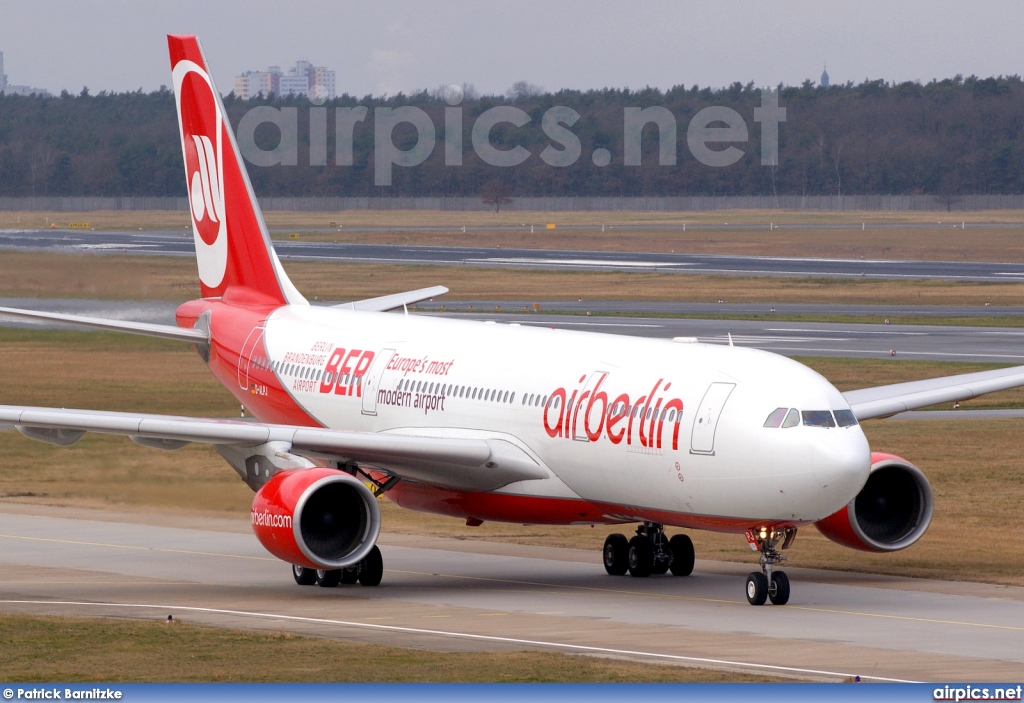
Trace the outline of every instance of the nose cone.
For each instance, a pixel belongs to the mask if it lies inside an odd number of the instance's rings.
[[[871,454],[868,442],[859,426],[819,430],[821,436],[815,437],[812,464],[812,472],[822,489],[837,501],[835,507],[837,511],[857,494],[867,481],[871,465]]]

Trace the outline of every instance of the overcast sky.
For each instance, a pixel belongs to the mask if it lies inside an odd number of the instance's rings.
[[[173,0],[161,4],[123,1],[0,0],[0,45],[9,82],[77,93],[84,86],[97,91],[152,90],[170,82],[165,33],[199,34],[221,93],[230,92],[235,74],[276,64],[286,67],[301,58],[336,70],[338,93],[380,95],[466,82],[484,93],[504,93],[515,81],[526,80],[546,89],[694,85],[719,87],[736,81],[767,85],[818,80],[825,62],[833,83],[873,79],[926,81],[958,75],[1024,74],[1024,2],[1009,0],[954,2],[947,0],[891,0],[754,2],[660,0],[645,2],[530,0],[488,2],[484,0],[360,2],[309,0]]]

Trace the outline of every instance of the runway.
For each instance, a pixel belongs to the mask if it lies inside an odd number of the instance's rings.
[[[539,249],[359,244],[281,240],[273,244],[282,259],[413,265],[466,266],[523,269],[629,271],[657,271],[663,273],[720,275],[849,278],[861,279],[928,279],[985,282],[1024,282],[1024,264],[981,262],[913,261],[850,259],[826,259],[669,253],[543,250]],[[195,256],[192,236],[182,232],[108,232],[41,230],[2,230],[0,234],[0,247],[14,249]]]
[[[528,649],[590,654],[827,680],[859,675],[868,680],[1015,680],[1024,666],[1024,589],[787,568],[795,586],[787,607],[750,607],[743,597],[743,576],[753,565],[699,561],[693,577],[615,578],[605,575],[596,552],[384,534],[380,541],[385,560],[385,582],[376,590],[357,586],[324,589],[294,585],[287,566],[266,554],[249,532],[246,520],[97,511],[0,503],[0,612],[107,616],[162,620],[172,613],[177,620],[222,626],[302,633],[353,641],[456,651]]]
[[[557,327],[567,329],[658,338],[693,338],[706,343],[737,345],[759,348],[789,356],[819,356],[861,358],[886,358],[1018,364],[1024,363],[1024,328],[791,322],[771,320],[729,320],[603,315],[596,316],[523,313],[480,312],[484,305],[474,304],[474,313],[465,312],[465,307],[449,304],[443,314],[460,319],[494,320],[502,323]],[[108,301],[77,299],[44,299],[0,298],[0,307],[25,308],[117,319],[174,325],[175,304],[156,301]],[[0,316],[0,326],[44,327],[49,323],[28,322]],[[840,314],[841,306],[815,306],[823,314]],[[611,311],[624,304],[612,301],[603,305]],[[502,311],[519,308],[518,304],[499,304]],[[432,305],[439,308],[440,299]],[[971,308],[984,311],[992,308]]]

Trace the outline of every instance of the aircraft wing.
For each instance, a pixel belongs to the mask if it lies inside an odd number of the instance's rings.
[[[413,304],[448,293],[449,289],[443,286],[435,286],[426,288],[340,304],[331,307],[355,309],[361,311],[384,312],[407,305]]]
[[[219,445],[245,453],[269,444],[300,455],[377,468],[400,478],[458,490],[489,491],[517,481],[548,478],[550,474],[524,451],[501,439],[470,439],[359,432],[259,423],[240,419],[228,420],[116,412],[17,406],[0,406],[0,429],[13,426],[29,438],[63,446],[72,445],[87,431],[127,436],[143,446],[176,449],[192,442]]]
[[[125,332],[194,343],[209,343],[209,333],[197,329],[181,328],[177,326],[115,320],[68,314],[0,307],[0,314],[32,319],[58,322],[112,331]]]
[[[996,391],[1004,390],[1024,385],[1024,366],[922,380],[848,391],[843,394],[858,420],[884,417],[907,411],[942,403],[964,400]]]

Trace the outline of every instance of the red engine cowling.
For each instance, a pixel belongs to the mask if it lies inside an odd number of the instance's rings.
[[[932,489],[924,474],[915,466],[900,457],[873,451],[871,471],[867,483],[849,504],[832,515],[814,524],[830,540],[848,547],[873,552],[889,552],[903,549],[915,543],[926,532],[931,520],[934,506]]]
[[[340,569],[355,564],[369,553],[377,539],[380,528],[380,512],[377,500],[367,486],[349,474],[326,468],[284,470],[276,474],[259,490],[254,499],[251,512],[252,527],[261,544],[275,556],[291,564],[318,569]]]

